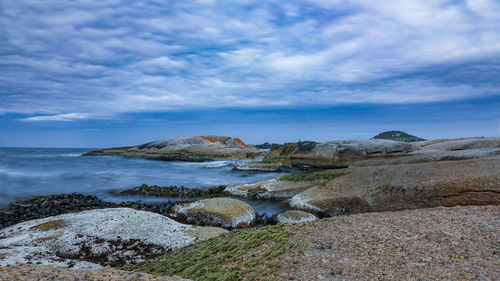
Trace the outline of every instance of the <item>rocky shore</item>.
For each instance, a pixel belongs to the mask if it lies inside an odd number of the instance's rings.
[[[75,268],[100,269],[98,275],[125,276],[139,280],[154,280],[153,276],[101,267],[110,266],[162,276],[174,275],[195,280],[406,280],[441,279],[500,280],[498,257],[500,228],[500,138],[471,138],[451,140],[420,140],[400,132],[390,132],[367,141],[302,142],[273,146],[262,162],[249,162],[238,169],[272,172],[276,169],[303,169],[297,172],[260,182],[204,189],[189,189],[184,187],[143,185],[118,192],[122,194],[171,198],[187,198],[191,201],[170,201],[155,205],[138,202],[108,203],[92,196],[78,194],[46,196],[16,202],[0,211],[0,272],[14,276],[39,272],[44,277],[48,268],[37,266],[22,266],[30,263]],[[120,148],[120,156],[137,150],[160,151],[158,155],[168,153],[176,146],[189,147],[184,153],[199,153],[192,147],[198,145],[219,151],[229,148],[253,150],[230,138],[209,136],[205,137],[183,137],[174,141],[154,142],[132,148]],[[268,218],[255,212],[242,198],[279,201],[293,209]],[[72,271],[58,270],[54,276],[72,276]],[[404,141],[388,140],[384,137],[397,138]]]

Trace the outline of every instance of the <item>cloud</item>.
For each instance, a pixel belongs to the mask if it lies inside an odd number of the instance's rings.
[[[95,116],[92,116],[92,114],[80,113],[69,113],[65,114],[52,115],[40,116],[36,116],[27,118],[19,119],[19,121],[29,122],[48,121],[64,121],[64,122],[81,120],[90,119],[95,119]]]
[[[59,0],[35,1],[7,0],[2,2],[0,29],[3,35],[0,39],[0,113],[14,113],[30,115],[25,121],[64,121],[149,111],[176,111],[199,108],[218,108],[317,105],[333,105],[347,103],[372,103],[389,104],[434,102],[499,95],[500,65],[500,5],[492,0],[451,1],[447,0],[402,1],[392,2],[360,0],[346,2],[335,0],[237,2],[211,1],[169,1],[77,0],[64,4]]]

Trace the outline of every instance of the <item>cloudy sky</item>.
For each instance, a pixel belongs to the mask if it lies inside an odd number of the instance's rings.
[[[94,147],[135,144],[187,134],[216,134],[238,136],[251,143],[305,140],[366,139],[384,130],[399,129],[427,138],[500,135],[500,2],[493,0],[420,0],[380,1],[367,0],[253,1],[215,1],[35,0],[0,0],[0,146],[73,146]]]

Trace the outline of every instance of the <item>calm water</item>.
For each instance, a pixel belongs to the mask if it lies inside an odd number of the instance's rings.
[[[169,162],[155,161],[117,156],[82,156],[80,155],[93,149],[27,148],[0,148],[0,206],[5,205],[17,199],[41,195],[61,194],[74,192],[95,195],[104,200],[115,202],[134,200],[149,201],[163,201],[168,199],[162,198],[151,198],[136,196],[120,196],[114,195],[109,191],[118,191],[134,187],[142,184],[167,186],[171,185],[202,188],[241,183],[251,183],[279,176],[279,173],[265,173],[232,171],[232,161],[218,161],[198,163],[182,162]],[[282,211],[284,207],[274,202],[245,200],[253,206],[256,211],[271,214]]]

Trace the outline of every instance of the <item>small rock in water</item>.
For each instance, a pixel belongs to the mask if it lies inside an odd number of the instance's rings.
[[[277,222],[290,223],[297,223],[309,221],[313,221],[318,219],[316,216],[310,213],[304,211],[294,210],[290,210],[276,216],[276,220]]]
[[[204,225],[221,226],[227,228],[234,228],[238,227],[242,228],[251,226],[253,224],[256,217],[255,213],[251,206],[241,201],[229,198],[213,198],[197,201],[192,203],[181,205],[174,207],[174,215],[178,218],[183,219],[189,223]]]

